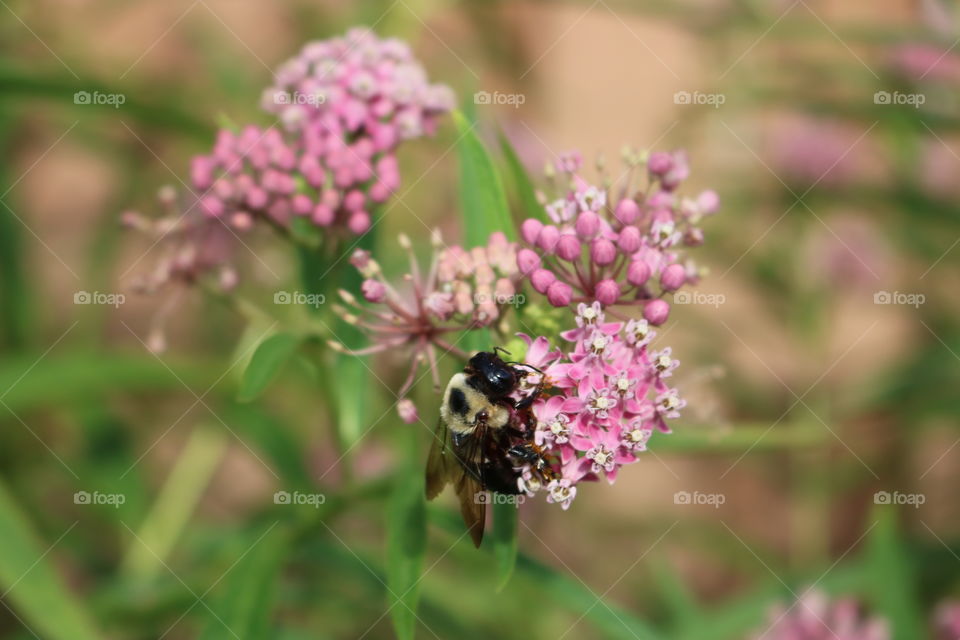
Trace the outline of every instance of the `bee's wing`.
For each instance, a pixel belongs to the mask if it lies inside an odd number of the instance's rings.
[[[455,486],[460,503],[461,513],[475,547],[479,548],[484,534],[486,511],[485,491],[479,481],[469,473],[464,472],[457,481]]]
[[[426,498],[432,499],[439,495],[447,484],[452,482],[460,502],[461,513],[475,546],[479,547],[482,539],[485,521],[485,502],[480,496],[484,491],[480,474],[479,463],[482,458],[482,446],[483,434],[477,433],[465,439],[458,448],[454,445],[450,431],[441,419],[436,429],[427,462],[426,471]]]
[[[426,498],[431,500],[441,493],[446,484],[454,479],[454,474],[458,466],[453,453],[449,430],[441,418],[435,431],[427,461],[426,472]]]

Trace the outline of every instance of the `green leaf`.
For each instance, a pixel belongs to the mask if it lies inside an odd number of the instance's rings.
[[[499,136],[500,146],[505,158],[507,168],[511,177],[512,184],[523,210],[523,217],[532,217],[547,222],[548,218],[544,206],[538,201],[534,184],[509,139],[500,131]]]
[[[222,590],[211,605],[206,624],[200,636],[200,640],[224,640],[237,637],[246,640],[264,640],[273,636],[270,630],[270,619],[277,581],[288,544],[288,532],[282,525],[273,525],[247,537],[239,558],[220,583]]]
[[[466,247],[485,246],[491,233],[495,231],[502,231],[511,240],[517,240],[517,233],[510,214],[508,203],[501,179],[487,149],[476,134],[474,127],[460,111],[453,114],[458,136],[457,146],[460,165],[460,196],[464,220]]]
[[[496,561],[497,575],[497,590],[501,591],[508,583],[515,569],[518,550],[518,509],[516,505],[510,502],[498,501],[493,504],[493,513],[494,517],[492,531],[489,538]]]
[[[282,367],[295,351],[300,341],[299,337],[286,333],[277,333],[264,340],[257,348],[251,360],[244,373],[238,394],[238,400],[242,402],[249,402],[262,393],[279,372]]]
[[[132,543],[124,562],[123,571],[129,575],[141,578],[151,577],[160,571],[206,488],[210,479],[223,457],[227,443],[222,434],[201,427],[194,431],[174,466],[152,508]]]
[[[420,578],[426,550],[426,510],[422,471],[414,466],[409,466],[399,477],[389,504],[387,516],[387,574],[388,602],[395,632],[399,640],[413,640],[417,619],[416,614],[420,593]]]
[[[873,512],[876,523],[868,537],[866,555],[867,571],[870,576],[871,599],[879,613],[886,616],[891,623],[893,640],[908,640],[924,637],[924,620],[918,605],[917,583],[915,574],[897,530],[896,506],[880,504]]]
[[[105,636],[96,630],[77,599],[66,588],[52,566],[53,547],[58,541],[38,541],[25,516],[5,486],[0,483],[0,527],[3,543],[0,547],[0,584],[3,588],[5,600],[13,605],[24,625],[33,631],[34,635],[55,640],[95,640]]]
[[[7,390],[3,397],[4,404],[16,413],[46,406],[59,406],[72,401],[88,401],[92,398],[106,395],[148,391],[155,394],[168,389],[183,391],[183,384],[193,387],[210,384],[218,375],[217,368],[204,361],[194,359],[188,363],[184,360],[166,359],[162,362],[152,355],[141,351],[137,356],[105,352],[82,351],[78,352],[51,353],[38,362],[35,354],[27,354],[22,357],[5,359],[0,365],[0,388]]]

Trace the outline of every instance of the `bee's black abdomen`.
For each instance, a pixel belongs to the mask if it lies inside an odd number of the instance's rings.
[[[449,399],[449,410],[453,413],[463,416],[466,416],[469,408],[465,394],[461,389],[454,388],[450,390]]]

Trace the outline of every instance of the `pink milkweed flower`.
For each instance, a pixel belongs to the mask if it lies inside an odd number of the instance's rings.
[[[805,593],[789,608],[779,605],[769,612],[770,626],[751,635],[751,640],[890,640],[889,624],[882,618],[864,616],[856,602],[849,598],[832,601],[822,592],[812,590]]]
[[[684,249],[703,244],[703,231],[696,225],[719,209],[719,199],[714,191],[705,191],[694,197],[680,197],[677,192],[689,174],[686,154],[678,152],[652,154],[648,160],[648,185],[638,190],[632,183],[633,171],[628,171],[626,181],[618,187],[602,188],[589,183],[577,174],[580,164],[567,157],[561,159],[556,169],[569,175],[568,190],[545,207],[551,225],[532,218],[521,223],[521,236],[526,246],[518,256],[520,270],[538,293],[544,295],[552,306],[563,307],[575,304],[599,302],[604,308],[631,305],[644,309],[647,320],[655,325],[665,322],[669,314],[669,294],[697,281],[698,271],[695,266],[688,270]]]
[[[646,320],[632,320],[627,323],[606,321],[604,309],[596,303],[579,305],[576,320],[577,327],[560,333],[569,345],[561,351],[550,351],[545,337],[530,338],[523,336],[545,377],[545,394],[534,402],[532,409],[536,424],[533,441],[544,449],[562,478],[547,484],[548,501],[568,505],[576,494],[570,492],[579,482],[603,477],[614,483],[621,466],[637,462],[637,454],[645,451],[653,431],[669,433],[668,421],[678,417],[686,402],[665,381],[679,364],[672,356],[670,347],[651,354],[647,348],[654,334]]]
[[[516,245],[499,232],[492,234],[486,246],[466,250],[458,246],[444,246],[438,231],[432,234],[433,253],[428,269],[423,272],[414,253],[411,240],[402,234],[399,238],[400,247],[408,254],[409,270],[402,279],[402,286],[396,284],[384,275],[379,265],[367,251],[355,251],[350,261],[365,279],[361,289],[368,304],[363,304],[350,292],[341,289],[339,293],[344,306],[337,306],[336,311],[348,322],[356,326],[371,337],[371,345],[351,351],[337,341],[327,342],[335,350],[360,355],[405,349],[413,352],[406,357],[411,363],[408,375],[396,395],[404,397],[416,381],[415,375],[423,363],[429,368],[435,388],[440,388],[438,361],[442,354],[451,353],[464,358],[468,355],[448,339],[449,335],[489,326],[498,320],[511,301],[510,294],[520,276],[516,264]],[[416,407],[407,399],[400,416],[415,416]],[[544,343],[535,341],[534,356]]]

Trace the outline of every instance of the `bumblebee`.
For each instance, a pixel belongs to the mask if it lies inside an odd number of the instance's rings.
[[[480,352],[473,356],[464,370],[451,378],[443,395],[439,422],[427,461],[426,472],[426,498],[432,499],[439,495],[448,483],[453,485],[459,499],[462,516],[475,546],[479,547],[483,537],[488,491],[511,495],[522,493],[517,483],[521,475],[515,468],[528,463],[532,472],[547,478],[553,477],[552,467],[532,440],[535,422],[531,409],[532,403],[543,393],[544,383],[543,377],[529,394],[517,400],[514,396],[524,378],[539,370],[523,363],[505,362],[497,353],[503,350],[498,348],[491,352]]]

